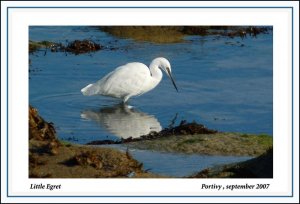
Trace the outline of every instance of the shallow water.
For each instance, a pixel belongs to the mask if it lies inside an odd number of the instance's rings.
[[[174,177],[181,177],[190,176],[202,170],[219,165],[238,162],[250,159],[253,157],[246,156],[242,156],[238,157],[234,156],[216,156],[193,154],[171,153],[160,152],[156,152],[148,150],[129,149],[129,153],[136,159],[143,162],[143,168],[148,171],[156,174]],[[113,147],[125,152],[126,150],[126,145],[108,145],[108,147]]]
[[[157,131],[168,126],[174,119],[176,126],[181,120],[194,121],[205,125],[209,128],[224,131],[250,133],[262,133],[273,134],[272,67],[272,33],[260,35],[256,38],[248,37],[243,39],[212,36],[192,36],[186,37],[184,42],[172,44],[156,44],[116,38],[101,31],[94,27],[46,27],[34,26],[29,29],[29,39],[35,41],[41,41],[45,40],[64,43],[74,40],[90,39],[107,47],[107,49],[92,53],[77,55],[59,52],[40,51],[30,55],[31,63],[30,67],[29,94],[29,103],[38,109],[42,117],[49,121],[53,122],[61,139],[83,144],[93,140],[112,139],[146,134],[151,130]],[[139,61],[149,65],[152,59],[160,56],[169,59],[179,92],[178,94],[169,79],[164,75],[162,82],[153,90],[141,96],[129,100],[129,107],[120,107],[116,99],[99,96],[86,97],[81,94],[80,89],[90,83],[95,82],[116,67],[128,62]]]

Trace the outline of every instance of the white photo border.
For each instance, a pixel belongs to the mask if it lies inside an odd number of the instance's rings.
[[[6,150],[6,172],[7,177],[6,182],[6,197],[104,197],[154,197],[158,198],[163,197],[178,198],[191,197],[220,197],[294,197],[294,191],[295,143],[299,138],[294,137],[295,132],[294,129],[294,103],[295,97],[294,93],[298,89],[294,86],[295,62],[295,56],[294,21],[294,7],[290,6],[279,6],[273,7],[261,6],[229,6],[225,7],[211,6],[161,6],[140,6],[136,7],[132,6],[103,6],[99,7],[95,6],[90,6],[82,7],[78,6],[70,7],[66,6],[48,7],[44,6],[36,7],[31,6],[27,7],[20,7],[12,6],[7,8],[7,31],[6,36],[7,40],[6,55],[7,64],[5,64],[6,70],[6,105],[7,109],[6,116],[6,147],[1,149],[1,153]],[[20,51],[28,51],[28,25],[78,25],[78,21],[73,18],[75,14],[70,15],[69,9],[85,14],[97,11],[101,11],[110,15],[117,10],[123,13],[134,11],[136,13],[141,14],[140,10],[152,13],[170,10],[176,14],[181,13],[185,10],[196,15],[200,11],[208,10],[207,15],[217,9],[222,10],[241,10],[245,13],[253,9],[253,13],[257,13],[257,10],[270,10],[281,13],[283,16],[288,15],[289,23],[286,28],[291,28],[284,31],[290,34],[288,39],[282,39],[286,44],[287,47],[278,46],[287,52],[285,61],[288,66],[284,66],[284,62],[275,63],[275,56],[282,56],[276,52],[280,51],[275,46],[278,40],[279,40],[274,33],[273,53],[273,109],[275,119],[275,110],[283,109],[279,116],[287,114],[290,118],[286,121],[288,129],[282,128],[290,134],[290,140],[277,138],[274,130],[274,160],[278,158],[288,166],[290,171],[290,175],[280,180],[281,187],[287,187],[284,192],[280,192],[277,188],[272,194],[268,191],[239,194],[211,192],[201,192],[197,188],[195,192],[190,188],[185,192],[179,191],[183,188],[177,188],[173,191],[163,193],[160,191],[147,193],[147,191],[133,195],[132,191],[120,193],[113,191],[100,192],[86,191],[84,195],[78,195],[78,192],[72,190],[73,187],[85,189],[84,183],[88,182],[92,189],[96,188],[100,185],[106,184],[108,189],[121,185],[125,186],[137,184],[136,188],[146,185],[154,187],[161,185],[165,185],[166,180],[156,179],[86,179],[35,179],[33,180],[28,178],[28,167],[21,173],[17,171],[21,167],[16,165],[16,160],[19,156],[28,157],[28,137],[24,137],[21,144],[15,144],[16,136],[19,130],[13,128],[20,124],[26,122],[23,126],[28,135],[28,126],[26,131],[28,124],[28,69],[18,70],[17,67],[28,65],[28,56],[21,52],[16,51],[15,43],[19,46]],[[26,186],[33,182],[41,182],[62,183],[65,187],[66,191],[56,193],[39,191],[30,191]],[[263,183],[270,182],[270,179],[224,179],[205,179],[200,181],[211,184],[216,183],[225,182],[229,183],[233,180],[236,184],[253,183]],[[98,25],[151,25],[151,20],[141,24],[137,18],[135,23],[130,23],[134,16],[130,16],[131,21],[127,19],[120,24],[120,19],[112,19],[112,22],[105,20],[108,24],[100,23]],[[60,17],[64,15],[68,15],[73,23],[64,24],[62,20],[56,17],[48,19],[51,22],[45,23],[45,18],[36,19],[36,15],[44,15],[48,12],[51,14],[56,13]],[[190,186],[200,185],[198,180],[184,179],[168,179],[167,182],[171,186],[182,185],[182,181]],[[273,26],[273,33],[280,32],[281,26],[277,27],[273,24],[268,24],[266,19],[261,18],[259,23],[251,24],[252,20],[248,20],[242,25],[264,25]],[[292,150],[284,156],[275,153],[280,148],[279,145],[283,145],[286,150]],[[84,23],[79,23],[79,25],[96,25],[96,21],[91,19]],[[275,173],[279,169],[274,168],[274,180],[282,176],[280,173]],[[183,24],[183,18],[172,25],[187,25],[188,23]],[[169,25],[168,20],[161,20],[159,25]],[[16,114],[21,115],[17,122],[11,120]],[[288,98],[289,105],[285,100],[276,100],[283,96]],[[34,23],[24,15],[34,16]],[[279,65],[290,69],[289,73],[279,67]],[[280,81],[284,87],[278,88],[278,78]],[[274,67],[276,67],[281,70],[276,75]],[[21,27],[24,32],[27,28],[27,33],[19,32]],[[16,91],[20,86],[22,90],[20,93]],[[276,98],[275,90],[280,93]],[[28,166],[28,159],[23,162]],[[283,76],[286,76],[285,80],[279,79]],[[277,126],[273,121],[273,128]],[[287,105],[286,110],[282,107]],[[213,23],[208,23],[207,25],[213,25]],[[18,103],[21,99],[22,105]],[[274,167],[280,167],[280,165],[275,166],[274,161]],[[198,25],[205,25],[203,22]],[[83,10],[89,10],[87,13]],[[278,16],[282,19],[285,17]],[[14,150],[18,149],[19,153]],[[285,10],[289,12],[281,12]],[[22,180],[23,184],[19,183]]]

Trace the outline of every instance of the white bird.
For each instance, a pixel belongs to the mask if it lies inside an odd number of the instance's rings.
[[[108,74],[94,84],[90,84],[83,88],[81,91],[83,95],[91,96],[92,95],[101,95],[113,97],[122,99],[124,103],[132,96],[138,96],[143,94],[153,89],[158,85],[162,78],[162,70],[169,76],[175,88],[178,93],[178,90],[171,73],[171,66],[168,60],[162,57],[160,57],[153,60],[148,68],[145,64],[137,62],[132,62],[118,67],[113,71]]]

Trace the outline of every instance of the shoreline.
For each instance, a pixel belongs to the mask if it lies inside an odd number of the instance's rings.
[[[128,151],[123,152],[114,148],[74,144],[64,141],[58,139],[52,123],[46,122],[43,118],[38,115],[38,111],[30,106],[29,109],[29,177],[32,178],[168,178],[168,177],[148,172],[149,171],[143,169],[143,164],[132,157]],[[220,133],[212,130],[210,133],[199,134],[199,133],[192,134],[174,135],[162,136],[157,138],[151,139],[144,137],[144,140],[134,141],[125,143],[128,147],[148,150],[185,153],[186,154],[193,153],[213,155],[228,155],[241,156],[250,155],[259,157],[235,164],[227,164],[222,167],[214,167],[220,170],[218,171],[213,168],[209,168],[201,171],[194,175],[188,175],[183,178],[204,178],[209,177],[213,178],[218,177],[232,177],[241,176],[251,177],[260,176],[260,174],[248,173],[256,170],[256,163],[261,166],[261,162],[256,162],[256,160],[266,162],[258,155],[263,155],[272,149],[272,137],[264,135],[260,136],[234,133]],[[273,156],[268,155],[267,165],[270,166],[270,162],[273,162]],[[249,151],[260,143],[265,143],[260,148]],[[245,170],[238,170],[239,174],[233,173],[235,168],[240,169],[241,165]],[[175,127],[180,131],[180,126]],[[242,144],[240,148],[234,149]],[[232,173],[224,173],[221,172],[228,172]]]

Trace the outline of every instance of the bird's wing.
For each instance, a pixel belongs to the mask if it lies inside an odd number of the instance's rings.
[[[122,98],[129,95],[131,96],[140,95],[143,91],[144,84],[148,81],[151,75],[149,70],[147,66],[141,63],[128,63],[128,64],[121,66],[117,68],[113,71],[108,74],[103,78],[96,83],[99,88],[99,94],[112,96],[115,97]]]

